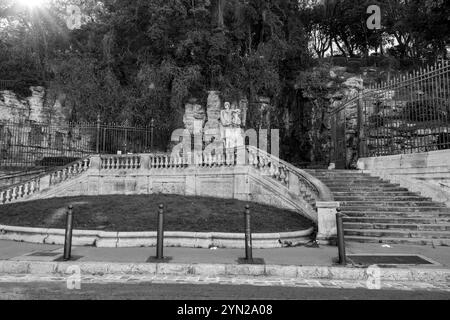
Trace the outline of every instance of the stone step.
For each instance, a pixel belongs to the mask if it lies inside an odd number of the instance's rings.
[[[385,181],[381,179],[381,178],[369,176],[339,176],[321,175],[316,175],[314,176],[323,181],[332,181],[336,180],[338,181],[342,181],[346,179],[353,181],[369,181],[367,182],[376,181]]]
[[[343,219],[344,223],[367,223],[372,224],[376,223],[387,224],[391,223],[396,224],[433,224],[446,223],[450,223],[450,216],[447,218],[432,218],[422,217],[418,218],[398,217],[367,217],[344,217]]]
[[[382,218],[420,218],[441,219],[445,219],[450,218],[450,212],[432,212],[434,211],[426,212],[407,212],[385,211],[342,211],[342,213],[348,217],[363,218],[363,217]]]
[[[413,196],[417,197],[420,196],[415,193],[407,191],[393,192],[379,192],[375,193],[373,192],[365,191],[363,192],[335,192],[332,194],[336,197],[352,197],[356,196],[361,197],[394,197],[401,196],[399,197]]]
[[[389,230],[353,229],[344,229],[344,234],[347,236],[373,237],[399,238],[411,238],[434,239],[448,239],[450,242],[450,232],[442,231],[424,231],[402,230]]]
[[[418,238],[400,238],[386,237],[382,238],[376,237],[372,237],[350,236],[346,236],[345,239],[346,242],[370,243],[399,244],[423,245],[446,246],[450,246],[450,239],[440,239]]]
[[[376,207],[372,205],[348,206],[341,206],[341,212],[359,212],[363,213],[368,212],[396,212],[417,213],[421,213],[425,214],[429,212],[435,212],[450,213],[450,208],[444,207],[433,206],[427,207],[404,207],[397,206],[399,207],[385,206],[378,206]]]
[[[331,187],[327,185],[333,194],[340,193],[338,192],[353,193],[366,193],[377,194],[380,192],[384,193],[393,192],[409,192],[409,190],[405,188],[397,187],[377,187],[373,188],[369,187],[341,186],[340,187],[336,186],[331,186]]]
[[[399,224],[395,223],[354,223],[344,222],[344,230],[362,229],[385,230],[391,230],[416,231],[439,231],[450,232],[450,224],[417,224],[403,223]]]
[[[395,201],[371,201],[368,200],[364,201],[341,201],[340,204],[341,208],[352,207],[389,207],[420,208],[424,207],[431,208],[447,208],[445,204],[429,201],[399,201],[401,200]]]
[[[327,178],[323,177],[319,177],[315,176],[321,181],[326,182],[340,182],[344,183],[350,181],[356,183],[375,183],[380,182],[385,183],[389,183],[389,181],[383,180],[378,178],[368,177],[333,177]]]
[[[393,184],[386,182],[366,182],[364,181],[352,183],[352,181],[347,181],[337,182],[333,181],[328,183],[324,182],[328,187],[344,187],[348,186],[351,187],[355,187],[378,188],[387,187],[391,188],[401,186],[398,184]]]
[[[335,201],[344,202],[366,201],[371,202],[376,202],[385,201],[389,202],[396,201],[408,201],[427,202],[425,201],[431,202],[432,200],[431,198],[427,198],[419,196],[382,196],[372,195],[354,196],[356,195],[350,196],[336,196],[335,194],[334,199]]]
[[[323,173],[342,174],[363,174],[363,173],[357,170],[336,169],[335,170],[319,169],[308,169],[304,171],[306,171],[310,173],[314,173],[318,174]]]

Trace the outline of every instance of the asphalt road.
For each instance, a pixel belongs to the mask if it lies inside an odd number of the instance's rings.
[[[402,299],[426,300],[450,300],[450,292],[434,291],[409,291],[387,290],[345,289],[318,288],[269,287],[238,285],[225,285],[161,284],[148,283],[130,284],[83,284],[80,290],[68,290],[65,283],[57,282],[16,282],[14,283],[0,283],[0,299],[37,299],[54,300],[65,299],[69,300],[116,299],[180,300],[231,300],[249,299],[316,300],[328,299],[349,300],[370,300],[375,299],[386,300]]]

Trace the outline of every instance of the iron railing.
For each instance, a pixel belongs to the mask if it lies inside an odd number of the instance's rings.
[[[355,159],[349,159],[350,149],[357,143],[357,157],[371,157],[424,152],[446,149],[450,149],[450,62],[445,60],[383,83],[370,86],[353,99],[345,102],[331,113],[332,135],[332,144],[331,157],[333,162],[340,163],[341,168],[348,167],[350,162]]]
[[[25,170],[38,167],[54,167],[63,166],[76,160],[92,154],[111,154],[144,153],[156,151],[166,151],[171,137],[171,131],[152,124],[140,127],[126,124],[104,124],[99,121],[92,123],[78,123],[44,124],[27,121],[22,123],[0,121],[0,171],[15,168]]]
[[[358,103],[359,112],[360,148],[360,156],[367,157],[425,152],[446,149],[450,149],[450,65],[447,60],[438,64],[421,69],[411,74],[405,75],[388,83],[372,86],[367,93],[362,95]]]

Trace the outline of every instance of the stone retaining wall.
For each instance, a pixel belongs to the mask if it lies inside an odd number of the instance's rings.
[[[362,170],[372,175],[380,177],[394,183],[398,183],[403,187],[431,198],[435,201],[445,203],[450,207],[450,150],[442,150],[423,153],[408,154],[366,158],[362,158],[358,160],[358,169]]]

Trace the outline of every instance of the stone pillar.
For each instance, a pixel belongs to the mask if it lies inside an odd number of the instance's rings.
[[[148,154],[141,154],[140,157],[140,171],[143,172],[148,172],[150,167],[150,155]]]
[[[100,155],[94,155],[90,157],[90,164],[88,172],[89,171],[100,171],[101,167],[101,160]]]
[[[337,231],[336,222],[336,218],[337,208],[339,208],[340,204],[339,202],[317,202],[316,205],[318,212],[318,228],[317,241],[321,244],[328,244],[336,242]]]
[[[46,175],[40,178],[39,183],[39,191],[43,191],[48,189],[50,188],[50,184],[51,176],[50,174],[48,175]]]

